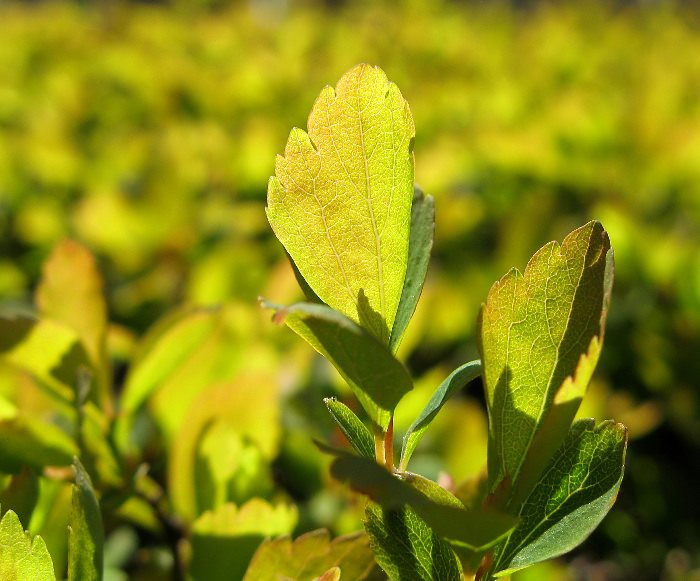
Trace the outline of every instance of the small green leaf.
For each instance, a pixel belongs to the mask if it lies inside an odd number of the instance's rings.
[[[206,512],[192,524],[192,557],[189,573],[192,581],[229,581],[233,579],[242,579],[250,561],[257,548],[266,537],[289,534],[296,524],[297,520],[296,509],[292,506],[281,505],[273,506],[262,500],[254,498],[239,508],[232,504],[222,505],[214,511]]]
[[[411,581],[462,581],[461,565],[449,544],[443,540],[408,506],[398,509],[385,509],[375,503],[368,503],[365,512],[365,528],[370,538],[370,543],[378,563],[391,579]]]
[[[525,500],[519,512],[520,522],[501,547],[497,549],[492,570],[500,576],[515,570],[568,552],[583,542],[597,526],[613,505],[623,476],[627,437],[627,429],[622,425],[606,420],[596,427],[593,419],[577,421],[572,427],[564,443],[554,456],[531,493]]]
[[[435,218],[434,201],[433,197],[429,195],[426,196],[418,186],[414,186],[414,194],[411,212],[411,224],[407,266],[403,289],[389,343],[390,349],[395,353],[398,349],[402,337],[414,312],[424,284],[433,243]]]
[[[42,538],[38,535],[33,538],[25,532],[17,516],[13,511],[9,510],[5,514],[0,522],[0,580],[5,581],[55,581],[55,577],[52,559]]]
[[[308,120],[308,133],[296,128],[291,131],[283,156],[277,156],[275,171],[268,184],[267,215],[274,232],[296,264],[301,274],[322,301],[367,329],[384,344],[388,343],[402,292],[407,263],[413,182],[413,152],[414,124],[408,105],[397,88],[379,68],[363,64],[350,70],[340,79],[335,90],[327,85],[316,100]]]
[[[512,529],[516,522],[515,518],[503,513],[478,509],[468,510],[455,498],[448,503],[445,498],[449,494],[446,490],[443,495],[436,495],[433,490],[424,487],[420,489],[392,474],[372,460],[343,451],[320,446],[337,457],[331,465],[331,473],[337,480],[348,483],[354,491],[367,495],[372,500],[386,509],[400,509],[407,505],[441,537],[456,543],[475,549],[484,549],[494,544]]]
[[[434,418],[448,399],[455,393],[481,374],[481,362],[477,360],[465,364],[457,368],[440,384],[427,404],[418,417],[411,425],[404,436],[400,464],[401,470],[405,470],[411,456],[423,434]]]
[[[347,438],[352,447],[361,455],[373,459],[375,455],[374,442],[372,434],[357,416],[344,404],[333,398],[325,398],[324,401],[329,412]]]
[[[242,581],[267,581],[273,579],[288,579],[292,581],[305,581],[316,578],[333,567],[340,568],[341,578],[350,581],[363,581],[373,577],[377,568],[365,534],[359,533],[339,537],[331,541],[327,530],[317,530],[302,535],[293,541],[288,537],[266,540],[257,550]]]
[[[547,244],[533,256],[522,275],[515,268],[493,285],[482,308],[479,321],[479,336],[489,417],[489,484],[492,489],[502,481],[510,481],[516,490],[521,468],[538,434],[546,423],[557,393],[567,378],[575,374],[582,356],[587,353],[594,338],[601,344],[612,279],[609,238],[599,222],[590,222],[567,236],[560,247],[555,241]],[[576,395],[557,409],[558,419],[550,422],[547,443],[558,442],[564,439],[581,399]],[[582,395],[592,372],[592,365],[577,381],[577,393]]]
[[[103,556],[104,532],[100,508],[89,476],[78,459],[74,458],[73,468],[75,475],[75,481],[72,492],[72,509],[70,518],[69,531],[68,581],[98,581],[102,579],[103,573]]]
[[[393,355],[386,346],[379,342],[374,336],[340,313],[324,305],[305,303],[299,303],[284,307],[272,305],[263,301],[263,306],[275,309],[274,320],[279,323],[284,322],[330,361],[348,383],[370,417],[377,425],[386,430],[391,414],[399,401],[412,387],[412,381],[406,369]]]

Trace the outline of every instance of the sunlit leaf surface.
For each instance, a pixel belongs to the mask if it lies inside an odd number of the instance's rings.
[[[397,88],[379,68],[364,64],[352,69],[341,78],[335,89],[327,85],[316,101],[308,120],[308,133],[296,128],[292,130],[283,156],[278,156],[274,175],[269,181],[267,215],[273,229],[305,279],[321,300],[369,330],[384,343],[388,343],[402,292],[407,262],[413,191],[413,147],[414,125],[408,105]]]

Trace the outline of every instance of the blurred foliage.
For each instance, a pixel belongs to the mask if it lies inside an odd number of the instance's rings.
[[[63,472],[80,445],[89,448],[90,473],[100,493],[107,529],[105,562],[113,578],[167,578],[177,558],[187,559],[187,547],[172,552],[172,536],[184,534],[190,547],[207,538],[220,513],[248,514],[252,498],[280,516],[265,529],[227,535],[252,552],[264,535],[329,527],[335,535],[359,529],[359,502],[327,478],[326,463],[309,441],[332,431],[321,397],[348,393],[332,370],[269,321],[254,302],[259,293],[284,304],[302,295],[264,216],[265,185],[291,125],[302,126],[318,89],[360,61],[376,63],[400,86],[416,122],[416,181],[436,199],[436,241],[426,287],[399,353],[420,380],[397,409],[396,430],[405,431],[449,369],[476,357],[475,317],[491,283],[543,244],[594,218],[603,222],[616,252],[617,273],[603,357],[580,415],[617,419],[630,427],[628,469],[618,502],[599,530],[574,555],[523,574],[523,578],[688,579],[700,575],[700,505],[693,501],[700,464],[700,100],[700,14],[671,2],[513,6],[502,3],[463,4],[446,0],[326,4],[253,0],[247,3],[177,3],[160,6],[106,2],[87,7],[62,3],[0,4],[0,296],[4,311],[21,317],[0,334],[0,432],[7,443],[0,470],[14,473],[24,452],[36,451],[28,465],[41,472],[33,508],[22,507],[32,533],[43,536],[59,575],[66,569],[71,488]],[[415,453],[414,470],[455,483],[478,477],[485,457],[486,427],[480,392],[450,401]],[[76,441],[73,389],[65,374],[81,360],[98,370],[84,413],[85,443]],[[71,246],[61,246],[69,267],[46,270],[35,308],[32,296],[53,246],[69,236],[97,257],[71,258]],[[84,292],[92,298],[78,300],[68,316],[55,307]],[[41,338],[61,332],[62,343],[52,352]],[[94,276],[104,276],[104,306]]]

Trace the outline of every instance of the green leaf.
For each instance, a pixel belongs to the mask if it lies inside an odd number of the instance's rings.
[[[190,405],[186,422],[182,423],[175,436],[168,466],[168,487],[171,503],[181,519],[191,521],[204,510],[214,508],[219,503],[239,500],[236,495],[255,485],[261,489],[268,471],[268,464],[277,453],[280,430],[278,390],[274,375],[246,374],[203,391]],[[219,491],[226,490],[225,494],[218,494],[216,498],[205,498],[212,488]],[[212,486],[204,486],[205,481]]]
[[[593,419],[577,421],[572,427],[566,439],[519,510],[520,522],[505,542],[497,551],[492,570],[501,576],[519,568],[566,553],[582,543],[597,526],[610,509],[616,498],[623,476],[627,437],[626,426],[609,421],[604,421],[596,427]]]
[[[575,414],[593,369],[602,339],[612,279],[612,260],[608,253],[610,246],[607,234],[598,222],[590,222],[567,236],[561,246],[552,241],[533,255],[522,276],[515,268],[492,286],[479,318],[479,336],[489,417],[489,482],[492,489],[502,481],[510,481],[516,490],[521,468],[538,435],[547,423],[547,438],[538,439],[540,459],[535,463],[543,466],[566,434]],[[585,371],[576,380],[576,388],[556,402],[556,396],[563,384],[580,369],[582,356],[594,364],[584,364]],[[558,404],[554,419],[547,422],[554,403]],[[530,485],[536,480],[537,472],[527,477]],[[591,344],[597,345],[591,359]]]
[[[353,490],[366,495],[376,503],[389,510],[398,509],[408,506],[436,533],[441,537],[456,543],[475,549],[483,549],[491,546],[511,530],[517,521],[514,517],[495,511],[477,509],[469,510],[447,492],[436,495],[434,487],[416,487],[415,482],[402,480],[371,460],[350,453],[321,446],[325,450],[336,456],[331,466],[331,473],[337,480],[348,483]]]
[[[110,387],[111,376],[106,348],[107,309],[103,289],[103,282],[94,259],[89,250],[72,240],[67,240],[55,246],[51,254],[43,265],[41,281],[36,292],[36,301],[41,317],[53,320],[65,325],[77,333],[97,374],[97,399],[107,410],[111,404]]]
[[[283,156],[277,156],[275,171],[268,184],[267,213],[270,224],[305,279],[322,301],[364,327],[384,343],[388,343],[402,292],[407,263],[413,187],[413,149],[414,125],[408,105],[397,88],[379,68],[363,64],[352,69],[341,78],[335,90],[327,85],[316,100],[308,120],[308,134],[297,127],[291,131]]]
[[[13,510],[18,516],[21,522],[29,523],[31,518],[32,513],[37,503],[39,496],[39,476],[35,470],[25,465],[18,473],[11,476],[9,484],[0,494],[0,506],[11,506]]]
[[[19,471],[24,464],[40,471],[46,466],[67,466],[71,464],[73,456],[79,452],[75,443],[62,429],[55,425],[35,419],[28,415],[21,414],[16,417],[0,421],[0,471],[15,473]]]
[[[192,581],[229,581],[233,579],[242,579],[250,561],[257,548],[266,537],[289,534],[296,524],[297,518],[296,509],[292,506],[279,505],[273,506],[258,498],[251,500],[239,508],[232,504],[224,504],[215,511],[206,512],[192,524],[192,559],[189,572]]]
[[[175,372],[209,337],[215,329],[218,321],[217,311],[208,309],[197,309],[187,308],[176,311],[157,323],[148,333],[142,342],[131,366],[129,374],[126,380],[121,402],[123,409],[127,412],[132,412],[139,408],[149,396],[167,377]]]
[[[72,398],[79,370],[82,367],[92,367],[89,358],[76,332],[62,323],[47,319],[39,321],[23,317],[0,318],[0,354],[4,360],[30,373],[57,394],[69,402]]]
[[[405,470],[411,456],[423,434],[434,418],[448,399],[455,393],[481,374],[481,362],[477,360],[464,364],[456,369],[440,384],[427,404],[418,417],[411,425],[404,436],[400,464],[401,470]]]
[[[424,284],[433,243],[435,219],[434,199],[431,195],[426,196],[418,186],[414,186],[414,195],[411,210],[411,221],[407,268],[401,296],[389,343],[390,349],[395,353],[398,349],[402,337],[414,312]]]
[[[317,530],[302,535],[293,541],[288,537],[266,540],[257,550],[242,581],[267,581],[271,579],[288,579],[292,581],[305,581],[316,578],[331,568],[336,567],[340,569],[342,579],[362,581],[374,576],[376,569],[374,558],[365,534],[359,533],[339,537],[331,541],[327,530]]]
[[[365,528],[370,538],[370,543],[378,563],[391,579],[411,581],[462,581],[461,566],[454,552],[448,543],[443,540],[418,516],[414,510],[407,506],[399,509],[385,509],[375,503],[368,503],[365,512]]]
[[[412,381],[406,369],[393,355],[388,348],[361,327],[340,313],[324,305],[301,303],[283,307],[263,302],[263,306],[275,309],[274,320],[279,323],[284,322],[332,363],[347,382],[373,422],[386,431],[391,414],[399,401],[412,387]]]
[[[41,536],[31,537],[23,528],[16,514],[10,510],[5,513],[0,524],[0,578],[4,581],[55,581],[55,577],[52,559]]]
[[[98,581],[102,579],[103,573],[103,558],[104,532],[100,508],[89,476],[78,459],[74,458],[73,468],[75,475],[75,481],[72,492],[72,509],[70,518],[69,531],[68,581]]]
[[[324,398],[324,402],[329,412],[347,438],[352,447],[361,455],[371,459],[375,458],[374,441],[372,434],[357,416],[344,404],[333,398]]]

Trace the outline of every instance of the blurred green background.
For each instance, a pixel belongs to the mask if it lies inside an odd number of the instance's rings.
[[[631,438],[627,471],[616,506],[593,536],[574,553],[518,577],[522,579],[700,579],[700,247],[700,12],[688,2],[528,3],[435,1],[327,2],[276,0],[128,3],[115,0],[93,3],[0,3],[0,300],[15,309],[30,309],[41,266],[54,244],[70,236],[93,251],[103,274],[111,323],[108,344],[119,386],[139,335],[179,305],[225,305],[228,353],[252,358],[243,366],[212,364],[216,381],[242,381],[239,374],[268,373],[280,394],[263,477],[243,479],[231,497],[237,502],[282,490],[300,509],[296,532],[327,525],[337,534],[358,527],[357,510],[329,480],[308,439],[332,432],[320,397],[344,391],[339,379],[288,331],[275,327],[257,307],[258,294],[282,303],[300,297],[280,246],[267,224],[264,213],[267,178],[292,126],[303,126],[316,94],[359,61],[380,65],[400,88],[411,106],[416,124],[416,181],[436,198],[436,242],[427,284],[400,354],[418,379],[418,389],[399,410],[396,426],[405,428],[442,377],[457,365],[476,356],[475,317],[490,285],[512,266],[523,268],[534,250],[593,218],[603,221],[616,252],[616,280],[603,357],[581,414],[626,422]],[[432,477],[447,471],[456,482],[479,473],[485,458],[485,418],[480,392],[472,390],[453,401],[417,453],[414,469]],[[150,408],[156,419],[169,413],[157,399]],[[213,434],[240,447],[241,438]],[[158,545],[142,534],[139,543]]]

